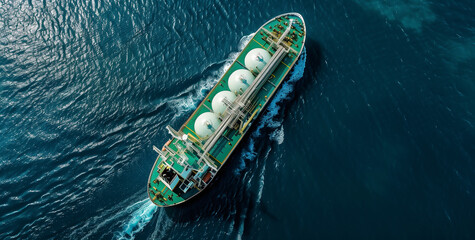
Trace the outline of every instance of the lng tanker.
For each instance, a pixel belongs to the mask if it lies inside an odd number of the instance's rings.
[[[173,206],[185,202],[195,196],[208,186],[243,138],[252,124],[262,112],[299,58],[304,46],[306,35],[305,22],[299,13],[287,13],[273,18],[260,27],[249,42],[222,77],[183,125],[177,130],[167,125],[171,137],[161,149],[153,146],[158,155],[154,164],[148,180],[147,192],[150,199],[153,203],[161,207]]]

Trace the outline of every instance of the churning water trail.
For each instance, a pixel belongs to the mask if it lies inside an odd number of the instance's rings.
[[[255,147],[255,142],[257,138],[261,136],[261,131],[264,126],[268,127],[276,130],[270,135],[271,139],[277,141],[280,145],[283,141],[283,128],[281,127],[282,123],[281,121],[275,121],[273,118],[278,115],[280,108],[279,104],[286,99],[288,99],[289,95],[293,90],[296,82],[303,77],[305,67],[306,57],[306,48],[304,48],[300,58],[293,68],[293,69],[288,80],[283,83],[281,88],[276,94],[271,101],[267,107],[264,116],[259,120],[257,128],[252,133],[250,137],[248,146],[243,151],[239,166],[234,173],[238,176],[246,166],[246,161],[254,160],[257,154]]]
[[[283,142],[283,132],[282,121],[277,121],[273,119],[278,115],[281,108],[280,104],[285,100],[289,98],[290,93],[294,90],[295,83],[303,77],[306,60],[306,49],[304,48],[300,58],[293,68],[288,80],[283,83],[281,89],[279,89],[267,107],[263,116],[259,121],[256,129],[252,133],[249,140],[249,144],[245,148],[241,155],[239,167],[233,172],[239,176],[246,166],[246,161],[253,161],[257,155],[255,144],[256,140],[262,135],[261,130],[265,127],[267,127],[275,130],[270,135],[270,139],[276,141],[280,144]],[[265,176],[265,163],[263,166],[259,174],[258,187],[258,194],[254,204],[259,204],[261,200],[264,186]],[[240,222],[236,239],[241,240],[244,232],[244,228],[247,210],[247,207],[240,217]],[[268,150],[264,159],[267,159],[270,149]],[[247,183],[250,184],[251,180]],[[278,138],[277,135],[281,135]]]
[[[117,239],[133,239],[136,233],[140,232],[147,224],[152,218],[158,207],[151,202],[150,202],[148,198],[138,202],[128,208],[134,208],[138,205],[140,207],[131,214],[131,218],[129,220],[124,226],[124,230],[118,234]]]
[[[247,44],[252,38],[254,34],[250,34],[241,38],[238,47],[239,51],[230,53],[223,66],[219,69],[211,73],[205,80],[190,87],[183,92],[178,94],[178,96],[182,96],[186,93],[193,92],[193,94],[183,97],[179,97],[171,101],[170,100],[171,105],[177,112],[176,118],[196,108],[198,104],[206,95],[209,91],[217,82],[220,78],[227,70],[238,56],[240,51],[242,51]],[[127,209],[137,209],[131,213],[128,217],[129,220],[122,226],[122,230],[115,235],[115,239],[133,239],[137,233],[142,231],[145,226],[149,223],[158,207],[151,202],[146,198],[127,207]]]

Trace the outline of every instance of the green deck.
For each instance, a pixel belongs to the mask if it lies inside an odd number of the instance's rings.
[[[289,42],[283,43],[295,50],[294,54],[291,50],[284,58],[273,72],[271,76],[259,91],[257,95],[253,100],[251,108],[246,110],[246,118],[254,117],[251,122],[257,118],[283,81],[285,77],[298,59],[303,48],[305,40],[305,26],[303,20],[297,15],[289,15],[278,16],[261,27],[215,86],[179,130],[184,133],[199,141],[205,143],[195,132],[194,127],[195,120],[200,114],[210,111],[212,99],[218,92],[229,89],[227,85],[227,79],[235,70],[244,69],[244,58],[249,51],[255,48],[265,48],[273,55],[275,51],[266,40],[272,37],[268,34],[274,32],[275,36],[279,37],[285,30],[290,19],[298,20],[287,36],[294,36],[291,43]],[[159,206],[169,206],[178,204],[196,195],[200,190],[195,187],[180,195],[171,190],[161,181],[153,181],[166,167],[159,154],[156,160],[149,178],[148,190],[148,194],[153,203]],[[237,130],[233,128],[227,128],[222,136],[209,152],[209,156],[214,162],[218,169],[226,162],[230,155],[246,133],[249,128],[250,124],[244,130],[242,134]],[[189,164],[197,168],[202,167],[197,164],[199,157],[189,152],[185,152]],[[185,146],[181,140],[173,139],[168,146],[174,151],[178,150],[177,145]],[[179,173],[183,171],[183,167],[172,160],[168,160],[168,164]],[[200,148],[199,143],[194,146]],[[158,191],[163,197],[157,195]]]

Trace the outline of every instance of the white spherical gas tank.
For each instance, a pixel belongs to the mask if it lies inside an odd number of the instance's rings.
[[[198,116],[198,117],[195,121],[194,126],[196,134],[201,138],[206,138],[210,136],[218,127],[220,125],[221,121],[214,113],[210,112],[206,112],[202,114]]]
[[[260,48],[256,48],[247,53],[247,54],[245,58],[245,64],[248,69],[252,71],[259,72],[261,71],[271,58],[271,56],[267,50]]]
[[[212,101],[212,108],[215,114],[216,114],[220,115],[224,113],[227,107],[223,101],[225,99],[232,103],[236,98],[236,95],[230,91],[221,91],[215,95]]]
[[[255,78],[254,76],[249,70],[245,69],[241,69],[234,71],[230,76],[228,82],[228,86],[231,91],[235,93],[239,93],[240,91],[244,92],[251,84],[254,80]]]

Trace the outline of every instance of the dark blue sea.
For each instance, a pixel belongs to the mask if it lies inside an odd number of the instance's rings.
[[[58,0],[0,0],[0,239],[475,239],[475,2],[471,0],[328,0],[262,1]],[[170,138],[164,126],[180,127],[226,70],[258,28],[272,17],[287,12],[299,12],[307,25],[307,40],[304,53],[285,83],[209,188],[189,203],[172,208],[157,208],[148,199],[145,186],[156,157],[152,145],[161,146]]]

